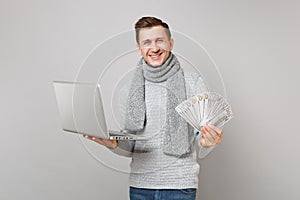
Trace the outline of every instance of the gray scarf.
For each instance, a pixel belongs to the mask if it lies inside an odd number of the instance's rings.
[[[130,88],[125,120],[125,129],[134,132],[143,130],[146,124],[146,115],[145,92],[145,79],[151,82],[159,83],[160,82],[166,81],[167,92],[166,117],[166,122],[163,128],[164,135],[163,140],[164,145],[163,148],[164,153],[170,155],[179,157],[191,153],[191,145],[194,138],[192,127],[179,116],[175,109],[176,106],[187,98],[184,75],[183,71],[175,55],[171,54],[170,55],[166,62],[160,66],[156,67],[152,67],[147,64],[143,58],[139,62],[134,75]]]

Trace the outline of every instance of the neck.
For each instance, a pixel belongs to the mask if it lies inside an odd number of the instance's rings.
[[[141,64],[142,70],[143,68],[143,73],[146,80],[153,82],[161,82],[165,81],[170,77],[174,75],[180,68],[179,62],[177,60],[176,56],[172,54],[171,53],[169,57],[165,62],[165,63],[157,67],[152,67],[147,64],[143,59],[143,62]]]

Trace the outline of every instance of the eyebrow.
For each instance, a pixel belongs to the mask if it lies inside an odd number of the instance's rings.
[[[150,39],[146,39],[141,41],[142,43],[146,42],[151,41]]]
[[[151,39],[144,39],[146,40],[142,40],[141,42],[145,42],[152,41]],[[153,40],[164,39],[164,37],[163,37],[158,37]]]

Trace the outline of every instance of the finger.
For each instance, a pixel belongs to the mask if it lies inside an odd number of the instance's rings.
[[[206,138],[201,138],[200,143],[203,147],[208,147],[212,146],[212,143]]]
[[[118,143],[117,140],[112,140],[100,138],[94,137],[95,136],[84,135],[84,137],[97,143],[101,145],[103,145],[107,147],[112,148],[112,149],[117,147]]]
[[[215,131],[218,135],[219,137],[222,133],[222,130],[221,129],[217,127],[212,125],[208,125],[209,127]]]
[[[213,130],[214,133],[212,134],[215,134],[215,138],[217,138],[216,141],[215,145],[216,144],[220,144],[223,136],[222,131],[222,130],[215,126],[211,125],[209,125],[210,129]]]
[[[209,137],[209,135],[212,136],[207,138],[209,138],[212,145],[216,145],[221,143],[222,137],[222,132],[218,133],[217,134],[216,129],[218,132],[218,127],[217,129],[209,128],[209,130],[207,134]]]
[[[209,134],[207,134],[209,133],[205,134],[204,140],[205,138],[205,144],[207,145],[211,145],[213,142],[213,140]]]
[[[211,129],[207,126],[204,127],[205,131],[205,134],[206,138],[211,142],[209,143],[215,144],[218,138],[218,135],[214,132],[215,131]]]
[[[223,136],[221,132],[221,136],[220,134],[218,141],[217,142],[217,144],[220,144]]]
[[[202,146],[207,147],[211,146],[211,142],[209,138],[207,137],[209,137],[206,130],[204,129],[203,128],[202,134],[202,138],[200,139],[200,143]]]
[[[100,143],[102,143],[101,139],[102,140],[103,139],[95,137],[94,136],[84,135],[84,137],[90,140]]]
[[[104,139],[95,137],[92,137],[92,140],[100,144],[105,144],[105,143]]]
[[[116,140],[112,140],[100,138],[94,138],[93,142],[94,141],[98,143],[107,147],[108,147],[112,148],[116,146],[117,142]]]
[[[92,136],[86,135],[84,135],[84,138],[92,140]]]
[[[220,141],[220,137],[222,136],[222,130],[217,127],[209,125],[210,129],[210,132],[216,140],[217,142]]]
[[[218,135],[217,131],[216,133],[215,130],[211,129],[211,130],[208,134],[212,135],[214,139],[214,141],[211,141],[213,144],[214,145],[220,144],[223,136],[222,137],[222,133],[221,131]]]
[[[112,148],[113,149],[117,147],[118,143],[118,142],[119,141],[115,140],[101,139],[98,143],[103,145],[109,148]]]
[[[201,146],[206,147],[207,146],[206,141],[204,138],[201,138],[200,141]]]
[[[204,126],[202,126],[200,130],[202,134],[204,132],[205,132]]]

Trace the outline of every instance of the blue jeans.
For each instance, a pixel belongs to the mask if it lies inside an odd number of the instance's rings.
[[[195,200],[196,198],[196,188],[180,189],[146,189],[140,188],[130,187],[130,200]]]

